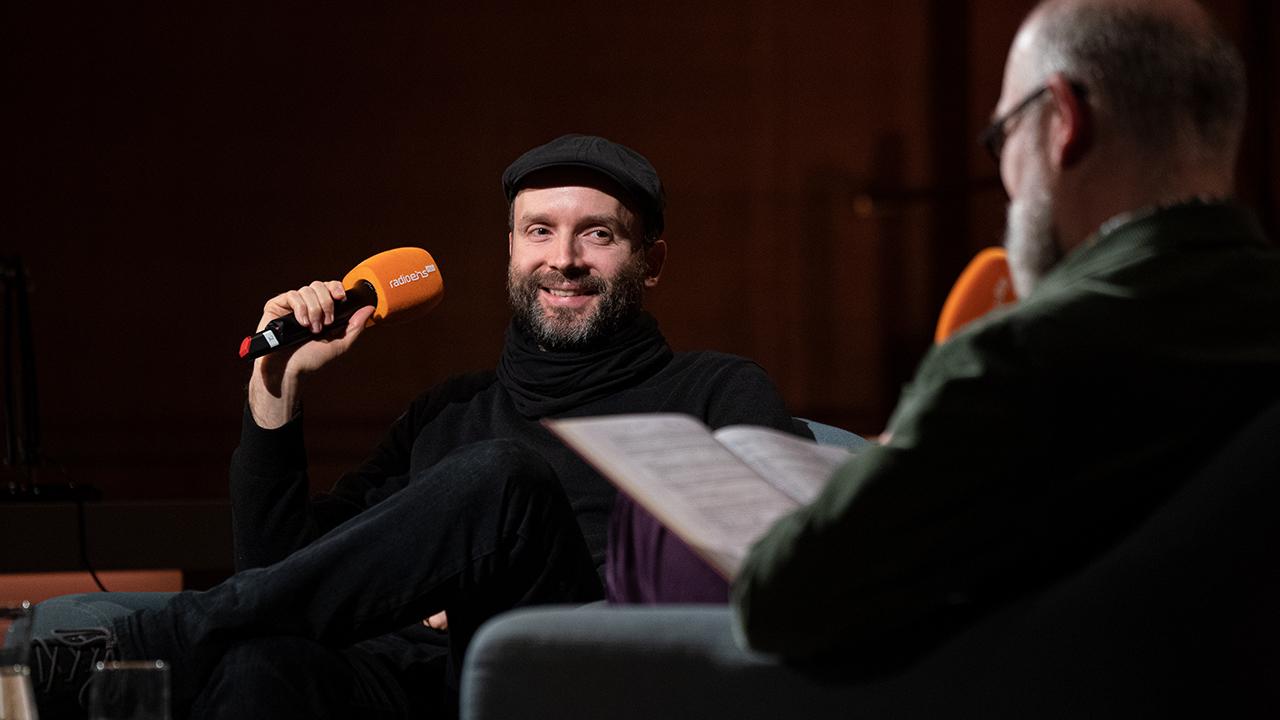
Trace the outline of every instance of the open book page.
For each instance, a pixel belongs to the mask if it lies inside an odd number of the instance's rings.
[[[731,426],[715,431],[714,437],[767,481],[801,505],[809,504],[826,484],[836,468],[853,457],[850,452],[842,448],[818,445],[812,441],[769,428],[746,426]]]
[[[661,414],[586,418],[546,422],[566,442],[731,580],[748,548],[777,518],[814,498],[837,467],[851,457],[844,449],[827,447],[772,429],[744,426],[720,429],[713,437],[701,422],[685,415]]]
[[[713,437],[704,425],[692,417],[673,414],[645,414],[544,421],[555,432],[617,486],[681,538],[729,580],[733,578],[750,544],[774,521],[800,504],[767,482]]]

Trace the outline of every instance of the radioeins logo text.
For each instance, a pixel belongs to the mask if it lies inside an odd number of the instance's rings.
[[[432,264],[428,264],[420,271],[414,271],[400,276],[391,280],[389,284],[393,289],[425,278],[432,272],[438,272],[436,265]]]

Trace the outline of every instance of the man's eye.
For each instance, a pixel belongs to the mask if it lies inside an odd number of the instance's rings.
[[[586,236],[597,242],[610,242],[613,238],[613,233],[607,229],[600,228],[589,231]]]
[[[549,228],[541,226],[535,226],[528,231],[528,234],[537,236],[538,235],[549,235],[551,232]]]

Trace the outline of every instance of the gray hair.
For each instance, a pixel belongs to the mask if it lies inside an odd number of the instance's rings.
[[[1199,159],[1216,159],[1234,163],[1243,129],[1247,94],[1244,64],[1238,52],[1217,27],[1201,31],[1174,20],[1124,7],[1103,7],[1093,3],[1082,3],[1056,13],[1051,11],[1040,25],[1040,69],[1044,76],[1057,71],[1086,86],[1090,103],[1107,115],[1120,136],[1148,155],[1193,153]]]

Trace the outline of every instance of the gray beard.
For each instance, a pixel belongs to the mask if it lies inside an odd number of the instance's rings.
[[[1063,257],[1053,223],[1053,201],[1043,189],[1037,188],[1036,192],[1019,200],[1012,201],[1007,207],[1006,220],[1005,244],[1013,286],[1019,298],[1027,298],[1040,281]]]
[[[612,280],[589,275],[571,279],[583,289],[598,294],[598,301],[593,309],[585,314],[566,308],[545,309],[538,300],[542,286],[566,282],[566,276],[556,270],[518,276],[512,268],[508,271],[508,293],[514,321],[544,349],[560,351],[580,349],[589,346],[610,335],[640,311],[644,282],[647,269],[643,252],[638,254],[624,265]]]

